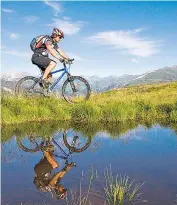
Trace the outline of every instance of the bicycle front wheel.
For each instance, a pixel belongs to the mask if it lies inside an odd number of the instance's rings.
[[[15,94],[18,95],[25,96],[25,97],[29,96],[33,96],[36,95],[34,96],[44,95],[43,92],[43,88],[40,87],[38,82],[38,78],[32,77],[33,76],[29,76],[22,78],[17,84],[15,88]]]
[[[70,103],[77,103],[88,100],[90,96],[91,91],[89,83],[83,78],[79,76],[70,76],[64,83],[62,89],[62,94],[65,100]]]
[[[63,141],[65,145],[69,150],[72,154],[74,152],[79,153],[84,151],[85,150],[90,146],[91,142],[91,137],[83,137],[81,134],[77,132],[78,133],[73,133],[69,135],[68,136],[66,131],[64,131],[63,136]]]

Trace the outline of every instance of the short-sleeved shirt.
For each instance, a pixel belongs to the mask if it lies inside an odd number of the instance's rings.
[[[42,40],[41,40],[37,43],[35,53],[38,53],[43,55],[44,56],[48,56],[49,52],[46,46],[49,45],[51,45],[53,49],[54,48],[56,51],[59,47],[56,42],[55,44],[54,44],[51,37],[47,35],[43,37]]]

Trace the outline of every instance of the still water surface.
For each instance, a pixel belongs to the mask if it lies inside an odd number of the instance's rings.
[[[145,182],[140,190],[143,199],[148,201],[148,204],[161,205],[174,205],[177,198],[177,137],[176,126],[165,126],[157,124],[148,126],[135,124],[134,126],[116,125],[102,129],[97,129],[91,126],[84,126],[80,129],[78,125],[76,129],[66,126],[56,127],[52,125],[47,127],[41,127],[35,126],[31,129],[28,125],[9,128],[10,127],[3,128],[2,135],[2,193],[1,197],[3,205],[38,204],[65,204],[65,200],[59,200],[53,199],[51,194],[46,192],[41,192],[36,186],[34,182],[35,176],[35,172],[34,168],[43,158],[44,151],[40,150],[32,153],[27,150],[22,149],[17,142],[17,138],[26,147],[32,146],[28,136],[39,136],[38,138],[34,138],[38,144],[45,140],[45,135],[50,139],[54,138],[64,151],[68,153],[68,149],[65,145],[63,138],[64,130],[67,130],[67,139],[70,144],[77,132],[79,139],[77,146],[81,146],[90,139],[86,149],[79,153],[73,153],[69,159],[68,163],[75,162],[77,166],[71,168],[61,180],[61,183],[64,188],[69,190],[71,189],[78,190],[81,182],[83,192],[88,187],[90,170],[95,170],[97,174],[94,187],[94,192],[89,196],[93,204],[104,204],[104,195],[103,191],[104,179],[104,171],[106,167],[111,167],[114,177],[117,173],[122,175],[126,174],[132,179],[136,179],[137,182],[141,183]],[[53,171],[55,173],[61,170],[65,165],[66,160],[54,156],[60,166]],[[64,156],[59,148],[55,146],[55,154]],[[95,196],[97,192],[99,196]]]

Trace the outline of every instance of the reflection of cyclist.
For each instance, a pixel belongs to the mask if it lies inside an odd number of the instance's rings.
[[[60,50],[58,45],[57,44],[63,37],[64,39],[64,35],[62,31],[56,28],[54,28],[51,36],[47,35],[42,35],[35,38],[33,39],[36,39],[32,41],[30,45],[34,53],[31,60],[32,60],[32,63],[38,66],[44,73],[42,79],[42,85],[46,83],[45,79],[48,77],[52,77],[48,75],[55,67],[56,66],[56,62],[54,60],[50,59],[48,55],[49,53],[54,57],[59,60],[61,61],[63,60],[59,57],[61,56],[69,61],[71,60],[69,57]]]
[[[34,170],[35,170],[35,174],[34,183],[38,189],[42,192],[49,192],[51,193],[53,198],[59,199],[63,199],[66,195],[67,191],[60,183],[61,180],[65,174],[69,171],[71,167],[75,166],[75,163],[66,164],[66,166],[60,171],[53,175],[51,174],[52,170],[53,170],[59,166],[59,165],[55,159],[53,157],[53,151],[50,146],[50,150],[43,151],[44,156],[39,163],[35,165]]]

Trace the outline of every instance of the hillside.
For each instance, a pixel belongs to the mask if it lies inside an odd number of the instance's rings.
[[[133,85],[142,84],[146,84],[157,83],[172,82],[177,80],[177,66],[172,66],[174,67],[166,67],[162,69],[155,70],[151,72],[146,73],[143,75],[136,78],[131,81],[130,82],[129,84]]]
[[[10,96],[2,96],[2,124],[13,124],[25,122],[50,121],[54,120],[65,121],[70,121],[82,123],[87,122],[99,122],[103,123],[110,122],[123,122],[131,120],[141,120],[146,121],[165,120],[173,122],[177,122],[177,82],[173,83],[135,86],[128,88],[123,88],[116,90],[108,91],[103,93],[92,95],[90,99],[85,103],[71,105],[67,103],[62,99],[58,99],[54,97],[48,98],[38,97],[40,98],[26,98]]]

